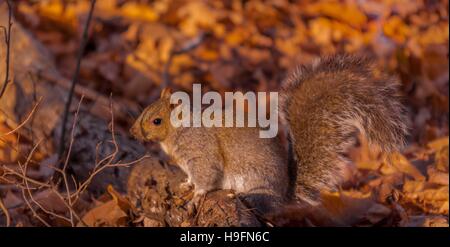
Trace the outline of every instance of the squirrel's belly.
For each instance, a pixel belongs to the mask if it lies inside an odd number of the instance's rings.
[[[237,192],[245,192],[246,190],[245,184],[245,180],[243,176],[235,175],[233,176],[225,176],[223,180],[222,187],[224,189],[229,189],[233,190]]]

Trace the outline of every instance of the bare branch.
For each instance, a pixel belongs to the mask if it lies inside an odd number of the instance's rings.
[[[0,196],[0,208],[3,212],[5,214],[6,220],[6,226],[9,227],[11,223],[11,220],[8,210],[4,204],[2,199]]]
[[[82,96],[79,102],[75,115],[72,127],[71,136],[68,153],[62,170],[61,173],[63,179],[66,192],[69,196],[68,197],[68,202],[72,207],[72,199],[70,195],[70,187],[68,182],[66,168],[67,168],[71,152],[74,140],[74,135],[78,118],[81,105],[82,102],[84,97]],[[70,211],[70,221],[72,224],[72,226],[74,226],[73,215],[72,211]]]
[[[78,51],[76,68],[73,76],[71,85],[66,103],[62,121],[61,132],[60,147],[58,153],[58,159],[59,161],[65,150],[65,139],[66,125],[71,104],[74,92],[75,87],[78,81],[79,74],[81,62],[88,38],[88,32],[89,26],[93,15],[94,7],[95,9],[96,0],[91,0],[91,4],[87,20],[85,24],[81,41],[80,48]]]
[[[5,166],[2,166],[2,169],[7,172],[3,175],[2,179],[5,179],[4,176],[7,175],[11,174],[16,176],[20,178],[36,185],[40,187],[48,188],[52,187],[48,184],[43,182],[38,181],[27,176],[24,176],[23,174]]]
[[[32,202],[37,205],[40,209],[46,213],[46,214],[51,215],[57,218],[68,221],[69,222],[74,222],[72,221],[66,217],[59,215],[49,210],[48,210],[39,203],[33,196],[31,192],[31,190],[28,183],[28,180],[24,180],[26,191]],[[28,165],[34,152],[40,143],[42,141],[39,141],[31,151],[24,165],[24,166],[23,170],[21,165],[18,166],[22,169],[22,175],[26,177],[27,175]]]
[[[28,199],[27,198],[25,193],[25,189],[22,189],[22,196],[25,202],[32,212],[34,217],[35,217],[46,226],[49,227],[51,227],[52,226],[48,223],[38,215],[36,211],[32,206]]]
[[[12,134],[18,130],[27,123],[32,116],[36,110],[42,99],[42,96],[34,106],[31,111],[27,116],[25,120],[15,128],[12,130],[6,133],[0,135],[0,139],[1,138],[8,135]]]
[[[75,136],[74,135],[81,105],[84,98],[82,95],[77,108],[72,125],[72,130],[70,138],[70,143],[68,149],[68,153],[65,159],[64,166],[61,168],[49,165],[47,166],[51,168],[61,177],[63,182],[62,187],[63,193],[58,189],[59,185],[51,182],[52,181],[44,182],[38,181],[29,177],[28,168],[32,161],[32,157],[37,148],[42,141],[37,142],[26,157],[26,162],[22,165],[19,161],[17,166],[11,168],[5,165],[1,165],[0,167],[4,171],[0,179],[8,183],[13,185],[21,190],[25,205],[30,209],[34,217],[36,218],[46,226],[51,226],[50,222],[47,222],[45,218],[36,210],[40,210],[45,214],[60,219],[71,224],[74,227],[77,223],[86,227],[86,225],[81,216],[76,212],[75,207],[76,204],[95,177],[101,172],[108,168],[119,167],[127,167],[142,160],[149,156],[144,156],[134,161],[126,163],[113,163],[116,159],[119,149],[115,134],[114,105],[110,96],[110,107],[111,120],[110,124],[111,138],[111,142],[114,146],[114,150],[100,161],[96,158],[96,163],[89,177],[83,182],[78,184],[76,180],[72,177],[69,178],[66,170],[69,164],[69,158],[71,154]],[[59,213],[45,207],[43,202],[38,197],[35,193],[44,190],[49,191],[58,197],[67,209],[64,213]],[[19,181],[9,180],[4,176],[11,175],[18,177]],[[72,181],[75,187],[71,189],[69,181]],[[96,150],[96,156],[98,156],[99,147],[98,143]],[[14,130],[16,131],[25,125],[22,124]],[[34,110],[28,114],[33,115]]]
[[[11,37],[12,17],[12,5],[9,0],[6,0],[6,1],[8,8],[8,24],[7,28],[3,27],[2,28],[4,32],[6,48],[6,61],[5,77],[3,85],[1,89],[0,90],[0,98],[2,97],[10,81],[9,75],[10,65],[10,53]]]

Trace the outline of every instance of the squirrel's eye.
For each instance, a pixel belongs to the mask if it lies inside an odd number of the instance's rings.
[[[162,121],[162,119],[161,118],[157,118],[153,120],[153,124],[156,125],[160,125]]]

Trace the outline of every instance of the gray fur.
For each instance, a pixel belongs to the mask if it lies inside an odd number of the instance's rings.
[[[397,89],[398,85],[397,81],[384,75],[375,76],[373,67],[368,59],[349,55],[339,55],[322,59],[312,66],[302,66],[295,69],[286,79],[283,83],[282,98],[280,106],[283,117],[290,130],[290,137],[293,147],[294,158],[297,164],[296,193],[299,199],[313,204],[317,203],[319,191],[325,190],[334,190],[341,181],[344,167],[348,162],[342,155],[355,141],[355,134],[359,132],[367,138],[370,144],[381,147],[383,151],[390,152],[396,150],[404,145],[404,137],[407,133],[406,120]]]
[[[267,139],[259,138],[259,128],[175,128],[171,126],[169,118],[172,108],[169,102],[170,92],[164,89],[160,99],[145,109],[130,131],[136,138],[147,141],[159,141],[164,150],[188,175],[188,183],[194,184],[196,196],[218,189],[232,189],[242,196],[250,205],[265,213],[273,211],[296,195],[298,199],[313,204],[317,204],[319,192],[326,189],[335,189],[341,180],[343,168],[348,162],[342,155],[354,143],[355,135],[358,131],[367,137],[370,143],[381,147],[388,152],[395,150],[403,145],[406,132],[405,119],[397,91],[397,82],[385,76],[377,77],[373,74],[373,69],[367,60],[352,56],[337,56],[326,58],[311,66],[297,68],[284,82],[284,86],[282,92],[281,111],[290,133],[291,150],[290,161],[278,138]],[[162,118],[162,124],[157,126],[152,124],[155,118]]]

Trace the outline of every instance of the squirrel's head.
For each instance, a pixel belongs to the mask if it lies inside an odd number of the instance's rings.
[[[170,114],[173,107],[170,103],[170,98],[171,94],[170,89],[166,88],[162,90],[160,98],[155,102],[148,106],[141,114],[135,122],[130,130],[131,135],[137,139],[141,141],[163,141],[167,137],[168,133],[172,127],[170,121]]]

